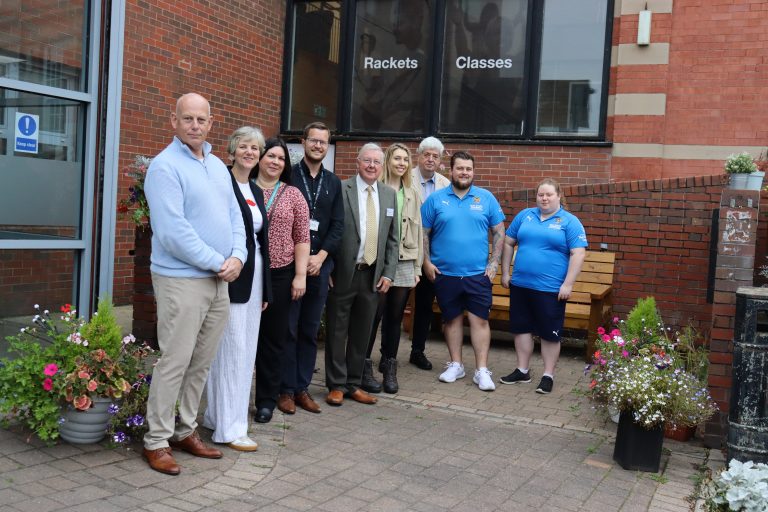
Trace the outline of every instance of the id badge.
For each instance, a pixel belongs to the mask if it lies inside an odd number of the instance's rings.
[[[310,231],[318,231],[319,229],[319,221],[318,221],[315,219],[310,219],[309,224]]]

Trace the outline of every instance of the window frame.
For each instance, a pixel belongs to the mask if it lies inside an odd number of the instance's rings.
[[[335,140],[360,140],[374,138],[399,140],[419,140],[428,135],[434,135],[445,141],[467,141],[475,143],[500,143],[523,145],[611,145],[606,140],[606,133],[614,14],[614,0],[607,0],[606,12],[600,108],[597,135],[573,134],[536,134],[541,70],[542,41],[544,17],[544,1],[528,0],[528,16],[526,26],[526,42],[523,86],[526,96],[525,116],[521,135],[462,133],[439,130],[442,96],[441,81],[444,69],[445,33],[447,14],[447,0],[433,0],[434,11],[432,15],[433,35],[431,46],[432,52],[427,51],[426,75],[431,97],[426,107],[423,133],[410,133],[383,131],[352,130],[352,96],[351,91],[353,76],[356,11],[358,0],[336,0],[340,2],[341,29],[337,99],[336,128],[331,130]],[[293,48],[296,6],[313,0],[288,0],[284,37],[283,82],[281,104],[281,133],[287,137],[301,136],[301,129],[289,129],[291,89],[294,57]]]

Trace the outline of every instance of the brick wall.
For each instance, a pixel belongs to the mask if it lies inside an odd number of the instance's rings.
[[[60,305],[71,302],[73,293],[74,251],[62,250],[30,250],[4,249],[0,252],[0,310],[5,318],[19,315],[32,317],[35,313],[33,308],[34,304],[39,304],[42,308],[57,312]]]
[[[763,25],[768,13],[768,2],[745,1],[703,2],[699,0],[674,0],[671,13],[654,12],[652,16],[651,44],[669,44],[669,59],[667,64],[621,65],[611,67],[610,94],[666,94],[666,102],[664,116],[634,115],[615,115],[608,119],[608,140],[619,143],[648,143],[670,145],[755,147],[768,146],[768,124],[762,121],[768,111],[768,68],[765,64],[768,39]],[[614,157],[610,176],[615,180],[721,174],[723,166],[723,159],[632,158]],[[635,43],[638,14],[625,14],[614,21],[613,45]]]
[[[154,156],[171,141],[170,114],[177,97],[186,92],[199,92],[211,101],[214,123],[208,139],[218,157],[225,159],[225,144],[230,133],[238,127],[247,124],[258,126],[268,135],[278,133],[282,74],[285,3],[277,0],[257,0],[246,3],[194,1],[186,2],[163,2],[156,0],[128,0],[126,7],[120,149],[121,168],[128,167],[136,154]],[[117,225],[114,289],[115,303],[130,303],[132,292],[132,256],[134,229],[128,221],[119,221]],[[129,181],[121,172],[118,199],[127,197]]]
[[[562,191],[570,211],[579,217],[587,232],[591,250],[600,250],[600,243],[606,243],[608,251],[616,252],[614,311],[621,316],[626,315],[639,298],[654,295],[666,323],[673,326],[685,325],[690,321],[698,329],[705,333],[709,330],[712,306],[706,302],[710,259],[711,223],[713,211],[719,207],[724,176],[703,176],[705,177],[647,180],[592,185],[564,186]],[[505,192],[500,198],[509,222],[515,213],[526,207],[535,206],[534,189]]]

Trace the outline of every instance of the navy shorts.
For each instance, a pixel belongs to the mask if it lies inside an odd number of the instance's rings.
[[[546,341],[559,342],[564,322],[566,301],[558,300],[558,292],[546,292],[510,285],[510,311],[509,315],[510,333],[519,334],[531,333]]]
[[[465,310],[483,319],[488,319],[492,303],[492,283],[485,274],[464,277],[448,276],[437,273],[434,285],[435,293],[444,323],[452,320],[461,314]]]

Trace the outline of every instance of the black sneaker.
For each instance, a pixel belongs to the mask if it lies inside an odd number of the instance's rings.
[[[431,362],[427,358],[423,352],[418,352],[412,351],[410,355],[409,362],[414,365],[423,370],[431,370],[433,367]]]
[[[503,384],[529,383],[531,382],[531,376],[530,371],[526,373],[521,372],[519,369],[516,369],[510,374],[502,377],[498,380]]]
[[[536,390],[537,393],[544,394],[548,394],[552,391],[553,385],[553,379],[547,376],[543,376]]]

